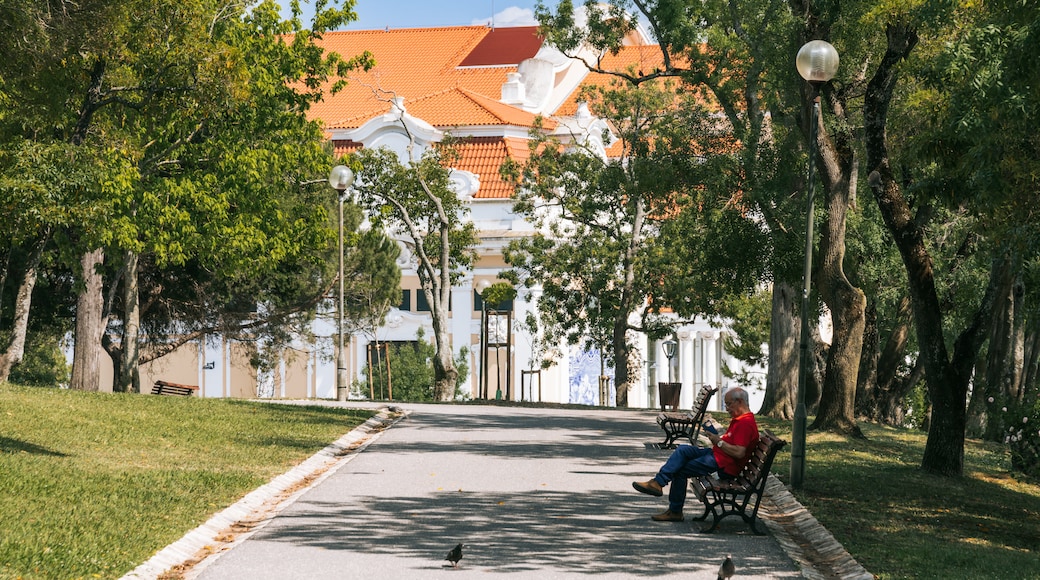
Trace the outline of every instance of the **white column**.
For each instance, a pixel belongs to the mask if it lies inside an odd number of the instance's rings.
[[[716,331],[703,331],[698,334],[702,340],[702,362],[704,370],[703,379],[704,383],[717,386],[721,384],[721,369],[719,368],[718,341],[720,333]],[[724,395],[721,391],[716,394],[716,404],[720,405]]]
[[[462,347],[470,347],[474,312],[473,311],[473,279],[471,275],[463,280],[459,286],[453,286],[451,290],[451,319],[450,324],[452,335],[452,341],[453,357],[457,355]],[[473,384],[472,380],[473,374],[471,367],[471,372],[467,374],[460,388],[465,393],[472,392]]]
[[[692,409],[693,403],[698,385],[696,385],[694,359],[694,334],[688,331],[679,331],[677,335],[679,342],[677,350],[679,354],[678,368],[680,373],[678,379],[683,384],[680,396],[680,407],[684,409]]]
[[[522,371],[540,368],[537,360],[531,365],[531,358],[533,354],[532,344],[539,339],[538,333],[533,333],[531,329],[526,328],[525,320],[528,314],[534,312],[534,304],[541,293],[532,291],[526,297],[520,291],[514,300],[513,318],[513,334],[512,339],[514,363],[512,382],[516,399],[522,398],[524,388]],[[532,401],[538,401],[538,392],[537,381],[532,377],[528,377],[531,384],[528,395]],[[543,400],[545,395],[543,382]]]

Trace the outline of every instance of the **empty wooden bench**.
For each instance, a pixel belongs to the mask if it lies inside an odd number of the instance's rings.
[[[769,430],[760,431],[760,439],[752,454],[751,459],[737,477],[730,479],[719,479],[712,475],[691,479],[690,484],[696,496],[704,505],[704,514],[694,520],[704,521],[710,514],[713,518],[712,525],[701,532],[713,532],[718,526],[720,520],[731,515],[738,515],[751,526],[751,530],[756,534],[763,535],[764,531],[758,529],[756,519],[769,472],[776,453],[786,445],[786,441],[779,439]]]
[[[700,390],[691,410],[687,412],[662,412],[657,417],[657,423],[664,430],[665,439],[659,446],[663,448],[672,448],[676,446],[676,441],[684,436],[691,444],[695,444],[703,423],[708,403],[713,395],[718,389],[709,385],[705,385]]]
[[[199,390],[198,386],[173,383],[162,381],[156,381],[152,386],[151,394],[156,395],[185,396],[192,396]]]

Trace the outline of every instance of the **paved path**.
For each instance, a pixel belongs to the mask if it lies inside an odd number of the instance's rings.
[[[501,575],[519,579],[622,578],[713,578],[725,553],[734,555],[740,578],[795,578],[803,575],[773,535],[755,537],[738,518],[727,518],[717,534],[698,534],[692,523],[654,523],[648,517],[666,506],[665,500],[635,493],[629,482],[650,477],[670,453],[645,445],[662,437],[651,410],[555,409],[495,406],[401,404],[403,415],[386,431],[373,430],[364,438],[362,451],[337,458],[336,463],[299,488],[297,495],[268,511],[260,524],[246,534],[224,534],[225,547],[211,540],[205,550],[217,552],[184,571],[184,578],[206,580],[241,579],[402,579],[435,578],[445,573],[456,579]],[[442,558],[459,541],[468,545],[459,567],[453,570]],[[149,577],[146,565],[127,578]]]

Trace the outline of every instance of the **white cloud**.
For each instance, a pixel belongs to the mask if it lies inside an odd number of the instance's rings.
[[[521,8],[513,6],[505,9],[497,13],[493,16],[493,22],[494,26],[499,27],[533,26],[538,24],[532,9]],[[490,19],[486,18],[472,20],[472,25],[488,25]]]

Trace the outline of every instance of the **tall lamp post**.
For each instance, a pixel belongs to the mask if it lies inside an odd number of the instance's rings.
[[[812,257],[813,248],[815,159],[817,144],[817,128],[820,112],[819,87],[834,78],[839,64],[839,56],[833,45],[821,40],[813,40],[803,45],[797,54],[796,65],[799,73],[812,87],[812,107],[810,125],[807,194],[805,257],[803,275],[803,287],[801,305],[800,357],[792,440],[791,483],[794,488],[801,487],[804,478],[806,429],[807,412],[805,402],[805,386],[809,360],[809,300],[811,285]]]
[[[481,397],[488,398],[489,379],[489,375],[487,366],[489,361],[487,354],[488,346],[488,318],[486,301],[484,295],[485,291],[491,286],[491,282],[485,279],[477,283],[475,289],[477,293],[481,298],[481,316],[480,347],[481,348],[479,360],[480,370],[480,383],[478,389]]]
[[[338,225],[338,256],[339,260],[338,269],[337,341],[336,358],[337,369],[336,374],[337,400],[342,401],[347,400],[348,388],[346,372],[346,364],[343,323],[344,311],[344,258],[343,205],[349,190],[355,179],[355,173],[344,165],[337,165],[331,171],[328,179],[330,186],[338,192],[338,212],[339,216]]]

